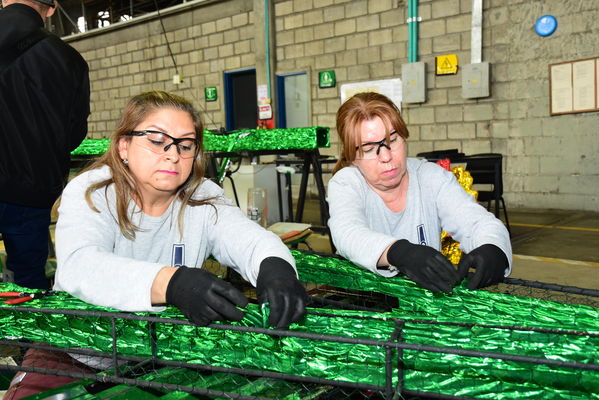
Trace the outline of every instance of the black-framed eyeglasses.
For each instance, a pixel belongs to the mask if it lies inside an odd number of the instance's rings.
[[[393,152],[398,150],[401,146],[402,141],[400,135],[396,131],[392,131],[389,136],[389,140],[387,143],[387,137],[379,141],[373,142],[364,143],[360,146],[356,146],[356,150],[362,150],[362,156],[358,152],[357,159],[363,159],[368,160],[377,158],[379,154],[382,147],[386,147],[389,151]]]
[[[141,130],[139,131],[132,131],[126,136],[136,136],[140,137],[143,136],[147,139],[145,147],[157,154],[162,154],[168,151],[172,145],[175,145],[177,151],[181,158],[190,158],[195,157],[199,148],[198,140],[194,138],[175,138],[163,132],[151,130]]]

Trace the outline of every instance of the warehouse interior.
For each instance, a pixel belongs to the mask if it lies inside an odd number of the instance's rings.
[[[131,97],[148,90],[163,90],[187,98],[199,112],[205,126],[206,173],[244,213],[249,213],[251,194],[257,188],[266,195],[263,226],[289,222],[287,230],[306,229],[297,240],[286,240],[304,274],[314,273],[303,259],[342,264],[328,227],[327,189],[343,148],[336,127],[336,112],[346,99],[364,90],[383,93],[395,102],[408,128],[407,157],[439,162],[458,175],[465,169],[483,200],[478,202],[507,226],[512,250],[512,272],[507,281],[450,304],[450,300],[404,287],[382,290],[386,282],[376,281],[371,291],[306,280],[314,306],[309,331],[294,326],[288,331],[268,328],[261,310],[253,311],[251,323],[203,328],[176,321],[162,331],[157,315],[123,316],[122,326],[101,310],[89,311],[78,302],[63,304],[83,310],[83,323],[64,316],[65,329],[50,314],[19,322],[18,311],[5,310],[6,332],[0,331],[0,400],[7,389],[27,348],[47,344],[79,349],[96,333],[99,341],[90,345],[93,355],[108,354],[119,367],[100,377],[82,374],[76,383],[26,399],[58,398],[271,399],[481,399],[486,398],[599,399],[599,124],[599,4],[582,0],[235,0],[61,0],[44,27],[78,51],[89,65],[91,95],[87,137],[72,154],[69,181],[103,154],[120,119],[123,108]],[[203,266],[242,290],[255,306],[258,301],[255,287],[211,258]],[[309,132],[311,141],[305,148],[255,147],[254,137],[274,142],[267,132],[284,136]],[[58,213],[53,210],[46,275],[53,279],[56,269],[55,232]],[[3,282],[11,282],[4,245],[0,239],[0,261]],[[473,158],[493,159],[492,169],[479,176]],[[514,296],[514,320],[509,306],[488,304],[503,297]],[[133,344],[130,350],[116,346],[118,328]],[[209,357],[193,351],[185,358],[188,342],[205,350]],[[406,332],[405,344],[399,333],[405,324],[424,324]],[[383,340],[385,351],[377,352],[369,340]],[[160,353],[160,338],[171,340],[165,353]],[[19,324],[36,331],[19,336]],[[345,280],[343,267],[331,274]],[[405,307],[413,314],[390,314]],[[467,350],[451,348],[462,340]],[[393,319],[395,328],[384,325]]]

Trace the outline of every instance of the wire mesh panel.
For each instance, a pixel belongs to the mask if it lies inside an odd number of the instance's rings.
[[[214,324],[209,327],[198,327],[167,312],[158,317],[104,311],[21,307],[3,308],[2,334],[5,339],[2,343],[25,346],[30,342],[51,344],[60,347],[73,354],[74,358],[91,366],[104,368],[121,364],[126,361],[141,362],[149,360],[156,364],[215,372],[239,373],[246,377],[262,377],[300,382],[306,384],[331,385],[368,390],[392,392],[391,366],[397,363],[397,351],[389,351],[394,342],[390,337],[394,331],[394,321],[371,318],[372,330],[379,330],[374,340],[370,333],[346,335],[343,331],[353,324],[352,317],[341,317],[336,315],[311,313],[306,322],[317,329],[279,330],[265,328],[266,314],[256,306],[249,306],[244,321],[238,325],[226,325]],[[79,301],[59,293],[54,301],[74,305]],[[102,381],[119,382],[118,369],[114,375],[102,374]],[[325,334],[318,332],[332,325],[337,325],[337,330]],[[363,376],[363,368],[369,368],[369,376]],[[192,381],[189,391],[198,392]],[[144,382],[135,382],[143,387]]]
[[[0,345],[64,351],[94,370],[87,372],[55,371],[42,363],[28,368],[4,365],[5,370],[36,370],[88,379],[75,388],[89,392],[103,388],[112,394],[121,391],[130,399],[137,394],[160,397],[305,399],[314,398],[452,398],[508,399],[533,398],[562,399],[599,399],[599,317],[595,292],[572,288],[570,296],[588,299],[587,305],[548,300],[559,289],[550,285],[546,288],[527,286],[519,282],[509,282],[488,290],[471,291],[462,286],[455,288],[453,294],[431,293],[402,278],[381,278],[344,260],[294,251],[301,280],[312,283],[312,305],[305,319],[283,331],[267,327],[268,309],[249,304],[242,322],[198,327],[185,320],[174,307],[159,314],[125,313],[89,305],[61,292],[17,306],[0,303]],[[525,296],[506,293],[515,288],[543,292],[549,296]],[[19,289],[5,284],[1,290]]]

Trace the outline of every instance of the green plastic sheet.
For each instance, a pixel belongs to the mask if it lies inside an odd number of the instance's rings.
[[[385,386],[385,354],[387,345],[392,355],[392,385],[398,384],[400,375],[405,389],[486,399],[546,398],[551,399],[599,399],[599,372],[593,366],[598,367],[599,327],[596,308],[488,292],[483,290],[471,291],[463,286],[457,287],[451,295],[429,292],[402,278],[383,278],[364,270],[345,260],[294,252],[301,281],[344,288],[384,293],[398,298],[399,306],[390,313],[312,308],[306,319],[289,327],[289,332],[319,334],[322,338],[280,337],[258,332],[242,332],[173,324],[167,321],[156,324],[158,358],[215,366],[253,369],[379,386]],[[11,306],[3,305],[0,309],[0,336],[6,338],[25,338],[66,348],[83,347],[111,353],[111,328],[108,318],[87,316],[83,319],[64,314],[53,315],[11,311]],[[119,339],[117,345],[118,354],[149,357],[151,353],[147,322],[118,318],[116,322]],[[51,309],[108,310],[86,304],[63,293],[31,302],[26,305]],[[264,328],[268,310],[249,304],[244,320],[233,325]],[[418,349],[398,349],[388,344],[398,343],[392,338],[398,319],[402,322],[399,341],[406,344],[441,347],[441,352]],[[509,359],[511,355],[534,357],[543,360],[555,360],[571,364],[545,365]],[[502,358],[454,354],[454,350],[489,352],[506,356]],[[374,340],[375,344],[340,343],[339,338]],[[184,319],[175,308],[170,308],[159,317]],[[544,328],[548,331],[535,331],[528,328]]]

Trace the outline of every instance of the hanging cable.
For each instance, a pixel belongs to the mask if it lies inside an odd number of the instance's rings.
[[[158,18],[159,19],[162,30],[167,47],[169,53],[173,63],[176,73],[179,74],[177,64],[174,57],[170,44],[168,40],[163,22],[162,16],[161,16],[157,0],[153,0],[155,5]]]
[[[157,0],[154,0],[154,4],[156,8],[156,12],[159,20],[166,45],[177,75],[179,75],[178,67],[168,39],[164,25],[162,16],[160,12]],[[221,129],[212,119],[205,108],[201,104],[198,98],[194,94],[194,92],[191,87],[185,85],[184,88],[188,90],[191,96],[199,107],[200,107],[203,113],[210,123],[218,129]]]

